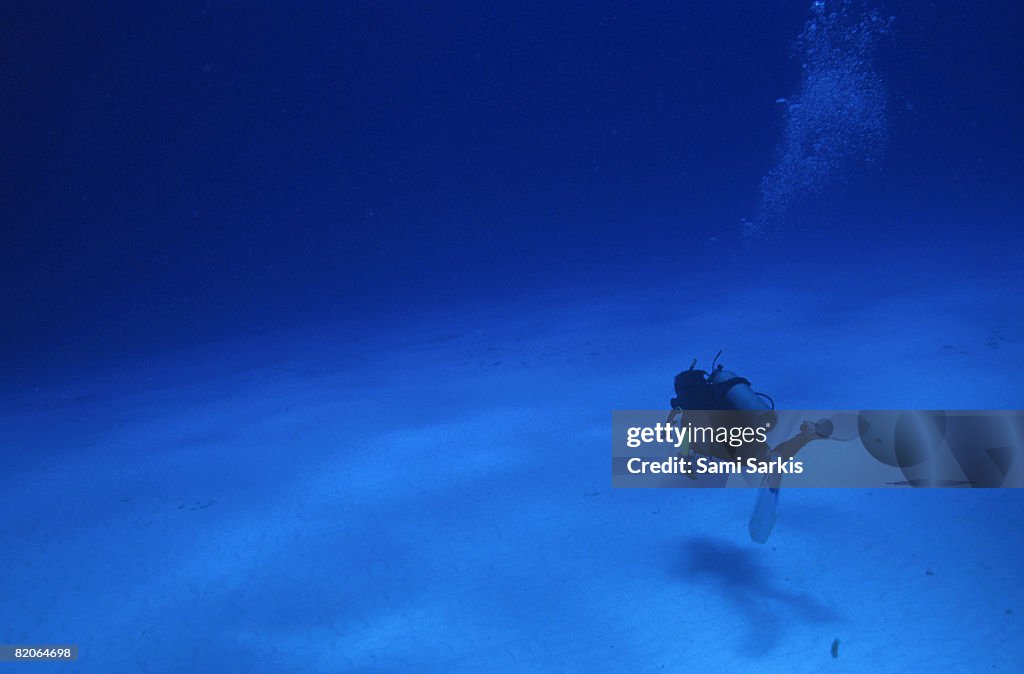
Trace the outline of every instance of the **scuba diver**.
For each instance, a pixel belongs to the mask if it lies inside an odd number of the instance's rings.
[[[713,359],[710,372],[696,369],[697,359],[692,360],[689,368],[677,374],[674,380],[675,397],[670,400],[671,411],[666,422],[673,424],[678,417],[680,426],[684,416],[714,425],[725,425],[768,428],[774,428],[779,420],[771,396],[753,390],[750,381],[728,370],[718,363],[720,352]],[[749,457],[751,449],[756,460],[790,460],[806,445],[812,441],[832,437],[832,424],[828,419],[817,422],[804,421],[796,435],[772,447],[766,442],[745,443],[745,455]],[[765,543],[774,524],[782,474],[770,473],[760,478],[757,502],[748,527],[751,538],[758,543]],[[724,462],[736,460],[736,447],[720,442],[691,443],[679,456],[700,457]],[[745,474],[748,481],[759,478]],[[696,480],[697,476],[690,473],[687,477]],[[724,486],[723,480],[718,486]]]

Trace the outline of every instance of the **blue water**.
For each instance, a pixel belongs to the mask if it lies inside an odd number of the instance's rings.
[[[1016,671],[1024,669],[1024,497],[1015,490],[784,490],[771,540],[759,546],[747,534],[753,490],[612,490],[608,471],[611,410],[666,408],[676,372],[723,349],[723,362],[789,409],[1021,409],[1024,366],[1024,99],[1019,6],[1013,3],[800,2],[773,5],[658,3],[273,3],[168,5],[8,3],[3,10],[0,357],[0,644],[77,644],[76,664],[0,664],[0,671],[164,672],[535,671]]]

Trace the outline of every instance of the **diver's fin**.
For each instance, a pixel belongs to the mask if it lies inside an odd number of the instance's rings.
[[[768,540],[776,518],[776,511],[780,488],[767,486],[767,475],[759,489],[754,511],[749,522],[749,533],[752,540],[762,544]]]

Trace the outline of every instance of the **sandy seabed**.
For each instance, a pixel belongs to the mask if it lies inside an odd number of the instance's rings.
[[[746,530],[753,490],[611,490],[610,485],[610,410],[667,407],[673,375],[697,356],[705,368],[714,354],[789,409],[925,408],[992,409],[1020,407],[1018,374],[1024,370],[1024,320],[999,289],[970,287],[937,298],[915,288],[887,286],[870,302],[821,301],[814,292],[776,290],[762,298],[719,296],[704,313],[660,311],[671,299],[654,292],[551,300],[448,314],[427,311],[387,325],[357,322],[247,339],[125,364],[84,378],[6,394],[0,414],[2,541],[0,560],[0,643],[74,643],[81,649],[77,664],[32,665],[33,671],[145,672],[538,671],[988,672],[1024,669],[1024,525],[1024,495],[1017,490],[797,490],[783,493],[773,537],[764,546],[750,542]],[[26,665],[6,664],[0,671],[25,671]]]

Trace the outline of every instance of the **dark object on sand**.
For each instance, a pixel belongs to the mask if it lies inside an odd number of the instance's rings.
[[[837,659],[839,656],[839,648],[840,640],[837,638],[832,641],[831,647],[831,654],[834,659]]]

